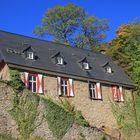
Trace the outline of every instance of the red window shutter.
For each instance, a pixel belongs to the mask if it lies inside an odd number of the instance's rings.
[[[57,87],[58,95],[61,95],[61,77],[57,77]]]
[[[74,95],[74,88],[73,79],[69,79],[68,82],[69,80],[68,84],[69,82],[68,86],[69,84],[68,88],[69,86],[69,96],[73,97]]]
[[[28,88],[29,84],[29,73],[28,72],[24,72],[24,83],[26,88]]]
[[[123,93],[122,86],[119,86],[119,90],[118,88],[119,92],[119,101],[122,101],[123,103],[124,99]]]
[[[43,78],[42,74],[38,74],[37,77],[37,93],[43,93]]]
[[[119,100],[118,97],[118,87],[116,86],[112,86],[112,90],[113,98],[114,101],[118,101]]]
[[[96,83],[96,87],[95,85],[96,89],[96,98],[98,99],[102,99],[101,90],[101,88],[100,83]]]

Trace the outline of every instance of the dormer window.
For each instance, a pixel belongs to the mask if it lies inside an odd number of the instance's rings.
[[[61,57],[57,57],[57,64],[62,65],[63,65],[63,58]]]
[[[86,70],[90,69],[89,68],[89,64],[87,62],[83,62],[83,68]]]
[[[66,63],[63,55],[61,54],[63,53],[58,52],[56,53],[51,56],[52,60],[53,63],[60,66],[60,65],[63,66],[64,66],[68,63]]]
[[[27,57],[28,59],[32,59],[33,61],[34,57],[34,53],[32,52],[27,52]]]
[[[107,74],[108,73],[112,73],[112,70],[110,66],[107,66],[106,69]]]
[[[82,57],[82,59],[77,62],[79,62],[81,66],[80,66],[83,70],[87,70],[91,69],[89,62],[85,56],[83,59]]]
[[[106,63],[102,65],[103,69],[104,72],[110,74],[114,72],[112,69],[112,64],[111,64],[108,62],[106,62]]]

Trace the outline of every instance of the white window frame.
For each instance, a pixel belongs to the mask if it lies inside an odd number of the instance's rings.
[[[84,69],[88,70],[89,68],[89,63],[85,62],[83,62],[83,65]]]
[[[31,74],[29,74],[29,77],[31,77],[31,79],[29,79],[29,83],[31,83],[31,87],[28,88],[34,93],[37,93],[37,76]],[[34,83],[36,84],[36,88],[34,92]],[[36,80],[34,80],[34,76]],[[30,85],[30,84],[29,85]]]
[[[63,58],[61,57],[57,57],[57,64],[63,65]]]
[[[68,96],[68,79],[62,78],[61,79],[61,92],[62,96]]]
[[[89,82],[89,93],[90,91],[89,95],[90,93],[90,98],[93,99],[97,99],[96,94],[96,84],[92,82]],[[90,85],[91,85],[91,86],[90,87]]]
[[[109,66],[106,67],[106,72],[108,73],[112,73],[112,68]]]
[[[34,59],[34,53],[32,52],[27,52],[27,58],[30,59]]]

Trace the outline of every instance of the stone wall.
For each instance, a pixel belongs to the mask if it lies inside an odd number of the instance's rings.
[[[3,62],[0,62],[0,79],[5,80],[9,80],[10,78],[9,68],[8,65]]]
[[[67,98],[68,97],[59,97],[57,93],[57,77],[48,76],[48,75],[44,77],[44,86],[45,96],[49,96],[50,97],[56,101],[58,101],[61,99],[65,99],[72,103],[76,108],[77,110],[81,110],[83,115],[90,124],[90,125],[94,125],[100,128],[100,127],[105,126],[115,128],[113,127],[117,127],[117,123],[115,118],[112,112],[111,103],[112,102],[113,102],[111,85],[101,85],[102,90],[102,94],[103,100],[91,100],[89,97],[88,87],[88,83],[83,81],[74,80],[74,91],[75,95],[76,96]],[[123,89],[124,96],[131,96],[131,91],[126,89]],[[117,103],[120,104],[124,104],[122,103]]]
[[[74,90],[75,96],[73,97],[59,97],[57,93],[57,78],[56,76],[44,75],[43,80],[44,86],[44,95],[47,96],[51,97],[54,101],[58,102],[61,100],[59,99],[65,100],[65,99],[72,103],[78,111],[79,110],[80,110],[85,118],[92,126],[96,126],[99,128],[103,126],[114,128],[118,128],[116,120],[112,112],[111,103],[113,101],[112,98],[112,94],[111,85],[105,85],[101,84],[102,94],[102,96],[103,100],[91,100],[89,97],[88,86],[88,82],[86,81],[79,81],[75,79],[74,80]],[[4,67],[3,71],[0,72],[4,74],[3,75],[4,79],[8,80],[9,78],[9,69],[7,65],[4,65]],[[131,96],[131,90],[123,89],[124,95],[127,96]],[[21,75],[23,81],[23,74],[22,76]],[[124,104],[122,103],[117,103],[120,104]]]
[[[20,135],[18,131],[18,127],[15,120],[13,120],[9,113],[9,110],[12,109],[12,98],[14,97],[14,93],[12,89],[10,87],[3,83],[0,83],[0,134],[2,133],[9,134],[13,137],[18,138],[20,137]],[[77,140],[81,139],[90,140],[98,140],[102,138],[105,134],[100,130],[95,127],[84,127],[76,125],[73,125],[64,136],[62,139],[63,140]],[[42,123],[36,128],[32,134],[32,136],[39,136],[43,138],[43,140],[56,140],[51,131],[49,130],[47,120],[45,119],[43,119]],[[36,123],[41,120],[43,116],[46,109],[45,107],[44,109],[44,105],[42,101],[43,100],[40,100],[38,108],[39,115],[36,121]],[[106,135],[106,138],[107,140],[111,140],[115,139],[111,137]],[[23,94],[27,92],[27,90],[26,89],[23,93]]]
[[[12,135],[12,136],[17,138],[18,136],[19,138],[19,134],[17,130],[17,126],[15,120],[13,120],[9,113],[9,110],[12,109],[12,103],[11,101],[14,94],[13,90],[5,84],[4,83],[0,83],[0,133],[4,133]]]

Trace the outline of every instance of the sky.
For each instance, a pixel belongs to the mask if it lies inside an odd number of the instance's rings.
[[[69,3],[73,3],[84,8],[89,15],[93,15],[96,16],[100,19],[105,18],[108,20],[109,24],[109,29],[106,34],[107,34],[106,41],[108,42],[112,40],[115,36],[115,32],[120,25],[131,22],[132,20],[136,18],[140,19],[140,0],[0,0],[0,30],[2,30],[15,33],[33,37],[37,37],[31,32],[34,30],[36,26],[41,24],[41,20],[44,14],[47,10],[48,8],[52,8],[58,5],[65,5]],[[46,38],[44,39],[50,40],[50,38]]]

